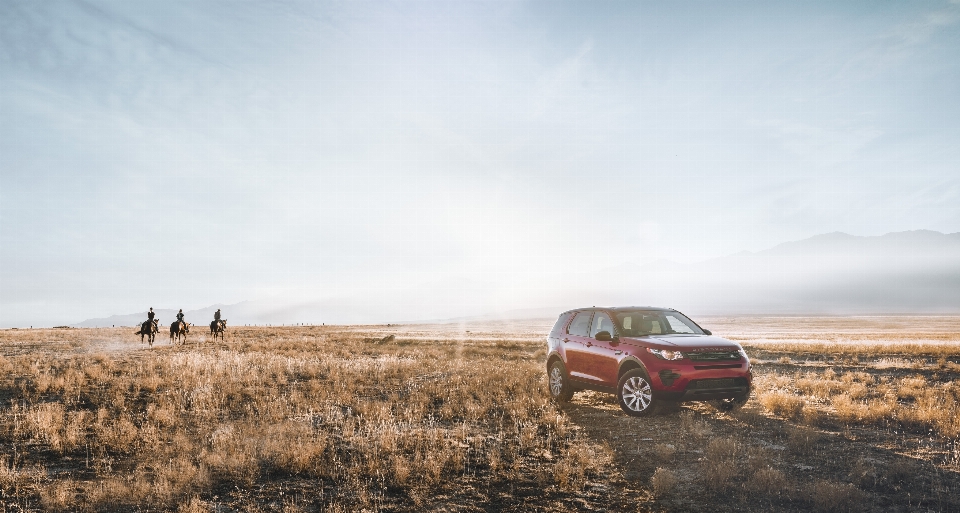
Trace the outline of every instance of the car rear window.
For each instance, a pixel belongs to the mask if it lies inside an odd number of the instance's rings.
[[[553,334],[562,332],[563,328],[564,328],[566,323],[570,318],[574,314],[567,312],[562,314],[561,314],[555,324],[550,333]]]

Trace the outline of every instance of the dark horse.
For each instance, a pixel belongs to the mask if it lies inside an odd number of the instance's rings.
[[[224,333],[226,326],[227,320],[213,320],[210,325],[211,334],[215,341],[219,334],[220,340],[224,340]]]
[[[189,332],[189,323],[182,321],[176,321],[170,325],[170,334],[171,342],[179,342],[182,337],[184,344],[186,341],[186,336]]]
[[[159,330],[158,325],[159,320],[150,321],[149,320],[142,323],[139,331],[134,333],[141,335],[141,342],[142,344],[146,336],[150,346],[152,347],[155,337]]]

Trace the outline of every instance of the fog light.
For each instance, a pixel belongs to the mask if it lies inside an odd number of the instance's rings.
[[[672,386],[676,379],[681,378],[680,374],[679,374],[672,370],[664,369],[658,373],[664,386]]]

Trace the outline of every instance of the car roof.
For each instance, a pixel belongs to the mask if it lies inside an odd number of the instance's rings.
[[[640,306],[609,307],[601,307],[594,306],[592,307],[584,307],[566,311],[563,314],[588,310],[603,310],[616,312],[625,311],[643,310],[662,311],[676,311],[675,309],[662,307]]]

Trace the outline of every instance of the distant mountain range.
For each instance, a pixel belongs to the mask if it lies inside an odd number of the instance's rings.
[[[922,314],[960,314],[960,235],[921,230],[865,237],[836,232],[787,243],[759,252],[746,252],[686,265],[663,260],[645,264],[630,263],[601,270],[556,278],[557,284],[523,287],[514,294],[494,293],[492,286],[465,279],[448,280],[403,290],[383,291],[350,297],[304,302],[268,300],[248,301],[232,305],[217,305],[185,312],[188,322],[208,325],[218,307],[231,324],[360,323],[535,317],[552,316],[566,308],[595,305],[650,305],[674,307],[691,314]],[[133,326],[147,318],[144,312],[83,321],[74,326]],[[166,325],[173,321],[176,310],[158,310],[159,317]]]
[[[629,265],[603,271],[595,279],[604,284],[617,284],[594,292],[607,302],[620,304],[638,296],[653,304],[680,306],[692,312],[723,314],[749,313],[762,314],[876,314],[909,313],[960,313],[960,233],[947,234],[931,231],[909,231],[870,237],[861,237],[840,233],[824,234],[800,241],[787,243],[756,253],[745,252],[689,265],[661,262],[648,265]]]

